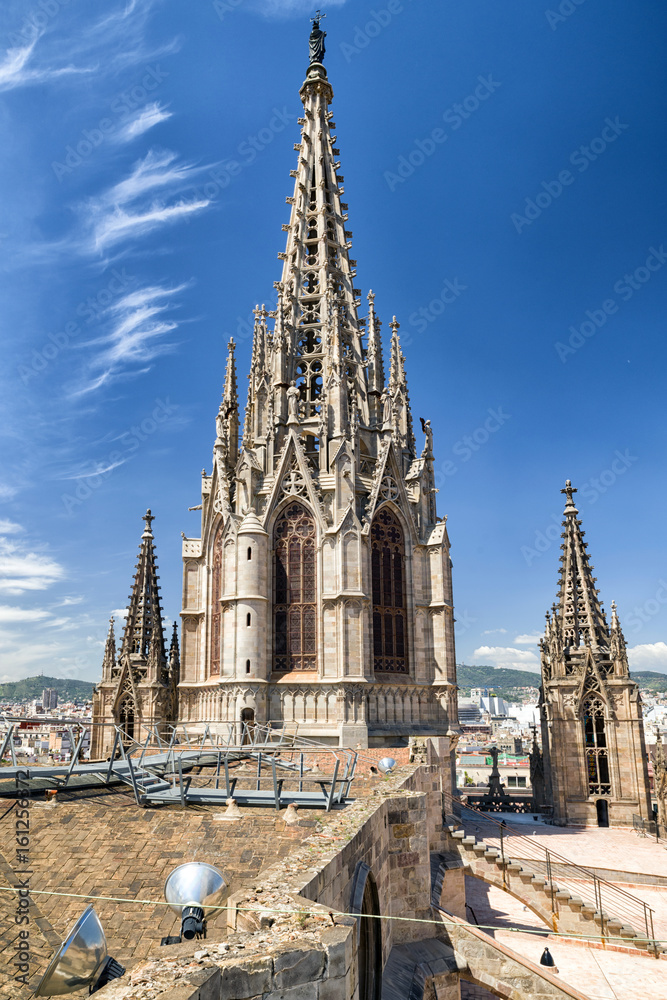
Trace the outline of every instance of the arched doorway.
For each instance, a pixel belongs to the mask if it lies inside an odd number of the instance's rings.
[[[364,862],[359,862],[354,875],[351,896],[350,913],[359,914],[357,936],[359,983],[359,1000],[381,1000],[382,968],[382,942],[379,899],[376,883],[369,866]]]
[[[254,742],[254,730],[255,714],[253,709],[249,708],[244,708],[241,712],[241,742],[243,746]]]
[[[606,799],[598,799],[596,802],[597,817],[598,827],[609,827],[609,818],[608,803]]]

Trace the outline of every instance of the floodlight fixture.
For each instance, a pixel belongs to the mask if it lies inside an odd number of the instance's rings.
[[[396,766],[396,759],[389,757],[385,757],[378,761],[378,768],[381,773],[386,774],[391,774]]]
[[[189,862],[178,867],[171,872],[166,881],[164,890],[165,898],[171,909],[181,917],[181,936],[187,940],[206,935],[205,915],[222,897],[227,886],[224,876],[217,868],[202,862]]]
[[[53,956],[34,993],[34,997],[49,997],[60,996],[80,991],[87,986],[91,995],[111,981],[124,975],[125,969],[114,959],[108,955],[104,932],[92,904],[83,913]]]

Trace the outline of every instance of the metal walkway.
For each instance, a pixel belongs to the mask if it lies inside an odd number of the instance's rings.
[[[289,804],[329,810],[334,806],[343,804],[349,796],[358,756],[355,750],[329,747],[271,727],[243,723],[240,733],[234,724],[218,724],[216,733],[207,724],[202,734],[189,733],[185,724],[171,726],[168,740],[156,727],[145,727],[149,735],[141,745],[117,727],[109,760],[78,763],[85,733],[76,741],[70,728],[70,744],[75,748],[70,762],[59,766],[22,766],[18,764],[13,725],[9,726],[0,747],[0,758],[10,755],[12,764],[0,770],[0,780],[28,782],[45,780],[58,789],[65,789],[73,777],[107,785],[121,781],[132,788],[137,804],[207,804],[220,805],[233,798],[239,805],[284,807]]]

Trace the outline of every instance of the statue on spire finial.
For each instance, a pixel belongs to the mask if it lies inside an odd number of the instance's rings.
[[[570,480],[566,480],[566,484],[565,488],[561,490],[561,493],[566,495],[566,508],[574,508],[576,512],[575,505],[573,499],[573,494],[579,491],[573,487]]]
[[[152,535],[152,521],[156,518],[152,515],[150,507],[142,518],[146,523],[146,527],[144,531],[144,534]]]
[[[327,34],[320,27],[320,21],[326,15],[317,10],[314,17],[310,19],[313,25],[309,39],[310,63],[322,63],[325,53],[325,45],[324,40]]]

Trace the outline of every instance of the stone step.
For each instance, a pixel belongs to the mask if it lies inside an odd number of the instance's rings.
[[[464,829],[456,829],[451,831],[451,838],[456,839],[463,841],[466,836]]]
[[[484,853],[484,858],[488,861],[494,861],[500,857],[500,853],[494,849],[487,849]]]
[[[472,848],[476,843],[476,838],[473,836],[467,835],[469,836],[464,837],[461,843],[464,848]]]
[[[625,924],[620,927],[620,936],[627,938],[634,938],[638,936],[636,930],[631,926],[633,925]]]

